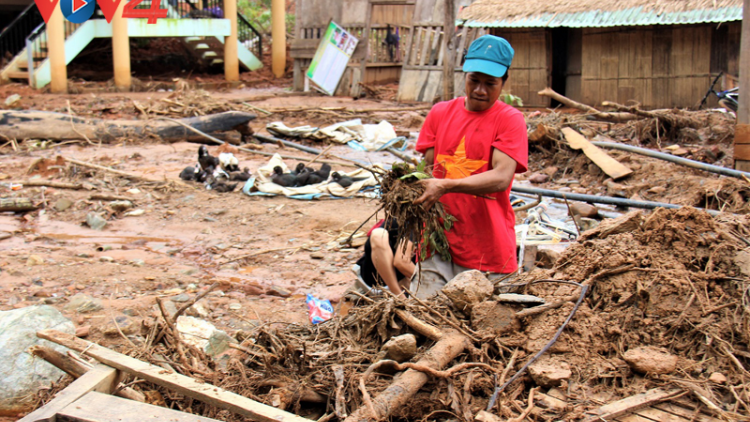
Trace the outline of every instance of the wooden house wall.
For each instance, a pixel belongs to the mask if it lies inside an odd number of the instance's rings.
[[[739,23],[726,23],[726,29],[718,31],[715,25],[685,25],[624,28],[587,28],[582,31],[582,75],[580,97],[568,95],[573,99],[595,106],[601,105],[602,101],[613,101],[623,104],[635,102],[646,108],[691,107],[697,105],[705,94],[713,77],[720,71],[737,75],[737,59],[739,55]]]
[[[537,96],[537,92],[550,85],[550,55],[548,35],[545,29],[515,29],[497,28],[492,30],[491,34],[505,38],[511,45],[515,52],[514,58],[509,73],[509,77],[504,90],[522,99],[524,106],[541,107],[549,106],[550,102],[549,98]]]

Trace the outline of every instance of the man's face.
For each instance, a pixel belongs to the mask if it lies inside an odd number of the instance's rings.
[[[504,83],[501,78],[488,75],[483,73],[475,72],[469,72],[466,76],[465,86],[466,96],[466,102],[465,106],[468,111],[477,112],[485,111],[493,106],[499,97],[504,85]]]

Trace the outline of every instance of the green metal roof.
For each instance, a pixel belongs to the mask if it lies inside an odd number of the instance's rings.
[[[642,7],[636,7],[615,11],[592,11],[573,13],[547,13],[526,17],[499,20],[488,22],[474,20],[458,21],[458,25],[470,27],[499,28],[564,27],[575,28],[606,27],[652,25],[662,25],[716,23],[742,20],[742,7],[733,7],[675,12],[666,12],[657,14],[652,11],[644,11]]]

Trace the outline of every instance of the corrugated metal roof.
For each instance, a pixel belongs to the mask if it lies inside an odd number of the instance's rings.
[[[471,27],[509,28],[548,27],[565,27],[574,28],[660,25],[714,23],[742,20],[742,7],[730,7],[715,9],[696,10],[680,12],[668,12],[656,14],[652,11],[643,11],[643,7],[638,7],[615,11],[591,11],[576,13],[546,13],[534,16],[490,22],[484,22],[475,20],[459,21],[458,25]]]

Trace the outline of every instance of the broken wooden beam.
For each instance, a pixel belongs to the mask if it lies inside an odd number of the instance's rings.
[[[537,93],[539,94],[537,95],[549,97],[569,107],[578,109],[588,113],[598,119],[613,122],[622,122],[640,119],[640,117],[630,113],[621,112],[615,113],[602,112],[586,104],[579,103],[564,96],[547,87]]]
[[[347,417],[344,422],[358,422],[384,419],[391,415],[397,409],[409,402],[412,398],[429,379],[427,374],[413,369],[409,369],[396,378],[392,384],[378,395],[368,405],[369,398],[365,398],[365,404]],[[439,370],[443,368],[465,350],[468,343],[467,337],[454,330],[447,330],[440,339],[416,364],[426,366],[432,369]]]
[[[88,366],[81,361],[77,360],[70,356],[59,352],[51,348],[38,345],[29,348],[28,352],[33,355],[41,358],[62,370],[75,379],[78,379],[93,368],[93,366]],[[144,394],[129,387],[118,387],[116,391],[116,395],[132,400],[142,402],[146,401]]]
[[[90,392],[72,404],[59,411],[58,416],[63,420],[77,422],[136,422],[147,421],[192,422],[220,422],[217,420],[150,404],[140,403],[135,403],[129,400],[118,398],[113,396],[95,392]]]
[[[119,381],[118,370],[104,365],[97,365],[77,379],[67,387],[58,393],[50,402],[19,420],[18,422],[54,422],[57,413],[86,394],[92,391],[102,392],[107,394],[111,393]]]
[[[571,128],[563,128],[562,131],[569,145],[573,149],[580,150],[606,174],[615,180],[619,179],[631,174],[632,170],[619,162],[610,156],[604,151],[594,145],[578,132]]]
[[[133,138],[158,137],[166,141],[183,141],[193,133],[182,125],[167,121],[143,120],[111,120],[84,118],[61,113],[33,110],[0,110],[0,129],[5,137],[11,139],[90,140],[109,142],[120,139]],[[243,126],[257,117],[253,114],[235,111],[181,119],[179,120],[186,125],[207,133],[228,131]]]
[[[86,355],[92,357],[98,361],[140,378],[213,406],[233,412],[259,422],[309,422],[308,419],[289,413],[225,390],[210,384],[199,382],[192,378],[179,374],[170,372],[161,367],[127,356],[69,334],[54,330],[38,331],[37,336],[80,352],[86,351]]]
[[[583,421],[586,422],[606,422],[635,411],[641,408],[675,398],[686,393],[681,389],[673,389],[667,390],[657,389],[653,389],[644,393],[632,396],[603,406],[596,410],[593,415]]]

